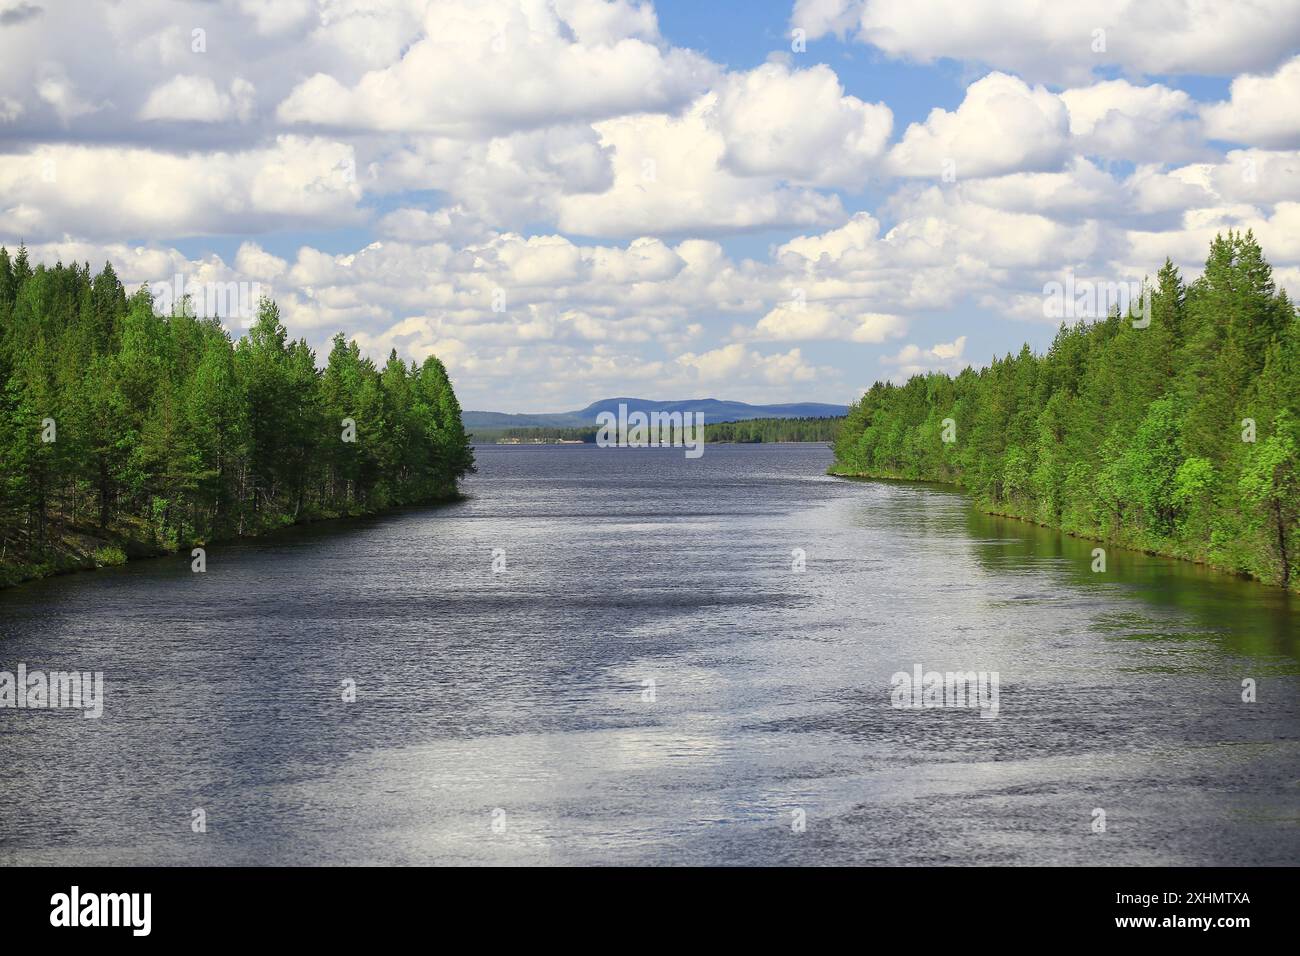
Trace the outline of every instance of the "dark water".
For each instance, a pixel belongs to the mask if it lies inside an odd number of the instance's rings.
[[[695,462],[676,451],[483,446],[468,502],[209,549],[207,574],[191,574],[187,555],[0,591],[0,667],[103,670],[107,684],[104,717],[91,721],[71,712],[0,710],[0,863],[1030,863],[1235,864],[1300,862],[1300,603],[1282,592],[1170,561],[1110,551],[1106,574],[1090,572],[1092,543],[974,514],[963,497],[930,487],[827,479],[828,450],[818,446],[712,446]],[[998,672],[1001,676],[997,719],[963,708],[904,710],[890,707],[890,676],[914,668]],[[1258,701],[1242,703],[1242,679],[1256,680]],[[207,833],[191,832],[193,809],[205,810]],[[505,549],[506,571],[492,572],[492,549]],[[791,571],[795,548],[806,551],[806,572]],[[1093,833],[1094,809],[1105,810],[1106,833]],[[357,701],[342,701],[344,680],[356,681]]]

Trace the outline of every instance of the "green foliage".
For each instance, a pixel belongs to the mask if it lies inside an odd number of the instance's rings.
[[[762,418],[731,422],[705,423],[704,434],[706,442],[762,443],[777,442],[830,442],[834,440],[844,419],[840,418]]]
[[[1197,560],[1288,586],[1300,579],[1300,321],[1286,294],[1278,291],[1254,235],[1231,233],[1214,239],[1204,274],[1187,286],[1168,260],[1154,283],[1150,327],[1138,329],[1118,313],[1091,325],[1062,326],[1046,355],[1034,356],[1027,347],[978,371],[968,368],[955,378],[936,373],[914,377],[902,386],[878,382],[851,408],[835,444],[837,473],[948,481],[969,489],[987,509],[1044,522],[1074,533]],[[949,417],[956,425],[956,442],[945,443],[938,424]]]
[[[1278,563],[1279,573],[1284,583],[1288,580],[1297,552],[1292,540],[1300,506],[1300,443],[1297,439],[1297,423],[1290,411],[1281,411],[1275,419],[1273,433],[1253,447],[1247,457],[1238,484],[1243,497],[1249,506],[1247,512],[1253,528],[1264,527]]]
[[[93,278],[88,266],[29,267],[25,248],[12,258],[0,247],[0,564],[33,568],[70,566],[68,542],[85,533],[155,551],[275,528],[298,520],[370,512],[384,507],[450,498],[474,462],[451,383],[436,357],[408,367],[393,355],[381,371],[339,334],[323,371],[305,341],[290,341],[274,303],[264,299],[249,334],[234,343],[216,319],[199,320],[182,304],[172,316],[156,315],[147,288],[128,297],[109,264]],[[90,555],[99,563],[115,563],[121,549],[111,544]],[[343,418],[355,422],[355,442],[344,441]],[[45,422],[54,422],[54,441],[46,441]]]
[[[106,546],[96,550],[93,555],[95,563],[100,566],[115,566],[125,564],[127,560],[127,556],[121,548],[114,546]]]
[[[768,442],[830,442],[834,440],[844,419],[840,418],[762,418],[731,422],[705,423],[704,436],[706,442],[763,443]],[[598,428],[593,427],[514,427],[502,429],[477,429],[472,436],[475,441],[483,443],[517,443],[596,442]]]

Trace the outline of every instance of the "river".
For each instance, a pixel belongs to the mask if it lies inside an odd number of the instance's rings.
[[[1104,574],[1091,571],[1093,543],[977,513],[964,496],[933,486],[827,478],[830,450],[820,445],[712,445],[695,461],[677,451],[580,446],[482,446],[463,503],[291,530],[268,539],[211,546],[205,574],[192,573],[188,554],[37,582],[0,592],[0,669],[103,671],[103,717],[87,720],[74,711],[0,709],[0,864],[1275,864],[1300,862],[1300,601],[1279,590],[1165,559],[1110,549]],[[970,707],[894,708],[890,677],[916,668],[997,675],[997,716]],[[1242,701],[1244,679],[1255,681],[1255,701]]]

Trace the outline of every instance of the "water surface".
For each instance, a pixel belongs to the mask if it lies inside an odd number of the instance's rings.
[[[696,461],[678,451],[561,446],[480,446],[468,501],[209,548],[207,574],[192,574],[187,555],[39,582],[0,593],[0,667],[103,670],[107,686],[104,717],[90,721],[68,712],[0,711],[0,862],[92,864],[604,863],[991,864],[1280,864],[1300,861],[1300,606],[1285,592],[1177,562],[1111,549],[1105,575],[1090,572],[1092,543],[976,513],[963,496],[931,486],[829,479],[825,446],[712,446]],[[899,710],[890,706],[890,676],[919,664],[928,669],[998,672],[999,717],[967,709]],[[1242,703],[1242,679],[1257,681],[1258,701]],[[206,812],[207,833],[191,832],[193,809]],[[1106,833],[1092,832],[1095,809],[1106,811]],[[493,573],[493,549],[504,549],[505,571]],[[343,702],[344,681],[355,682],[356,702]]]

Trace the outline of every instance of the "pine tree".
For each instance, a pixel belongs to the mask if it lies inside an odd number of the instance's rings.
[[[324,373],[305,340],[290,342],[274,302],[263,301],[250,332],[234,344],[217,319],[198,320],[184,300],[170,315],[158,315],[147,286],[128,296],[110,264],[93,277],[87,264],[30,267],[24,246],[14,260],[0,250],[0,585],[37,569],[68,564],[67,530],[90,531],[103,538],[168,549],[217,537],[267,530],[303,518],[370,511],[391,504],[432,501],[455,494],[457,480],[472,463],[450,383],[432,373],[424,379],[431,398],[420,405],[420,374],[392,355],[382,374],[354,343],[337,336]],[[343,418],[355,419],[357,442],[339,440]],[[47,421],[57,440],[42,441]]]

